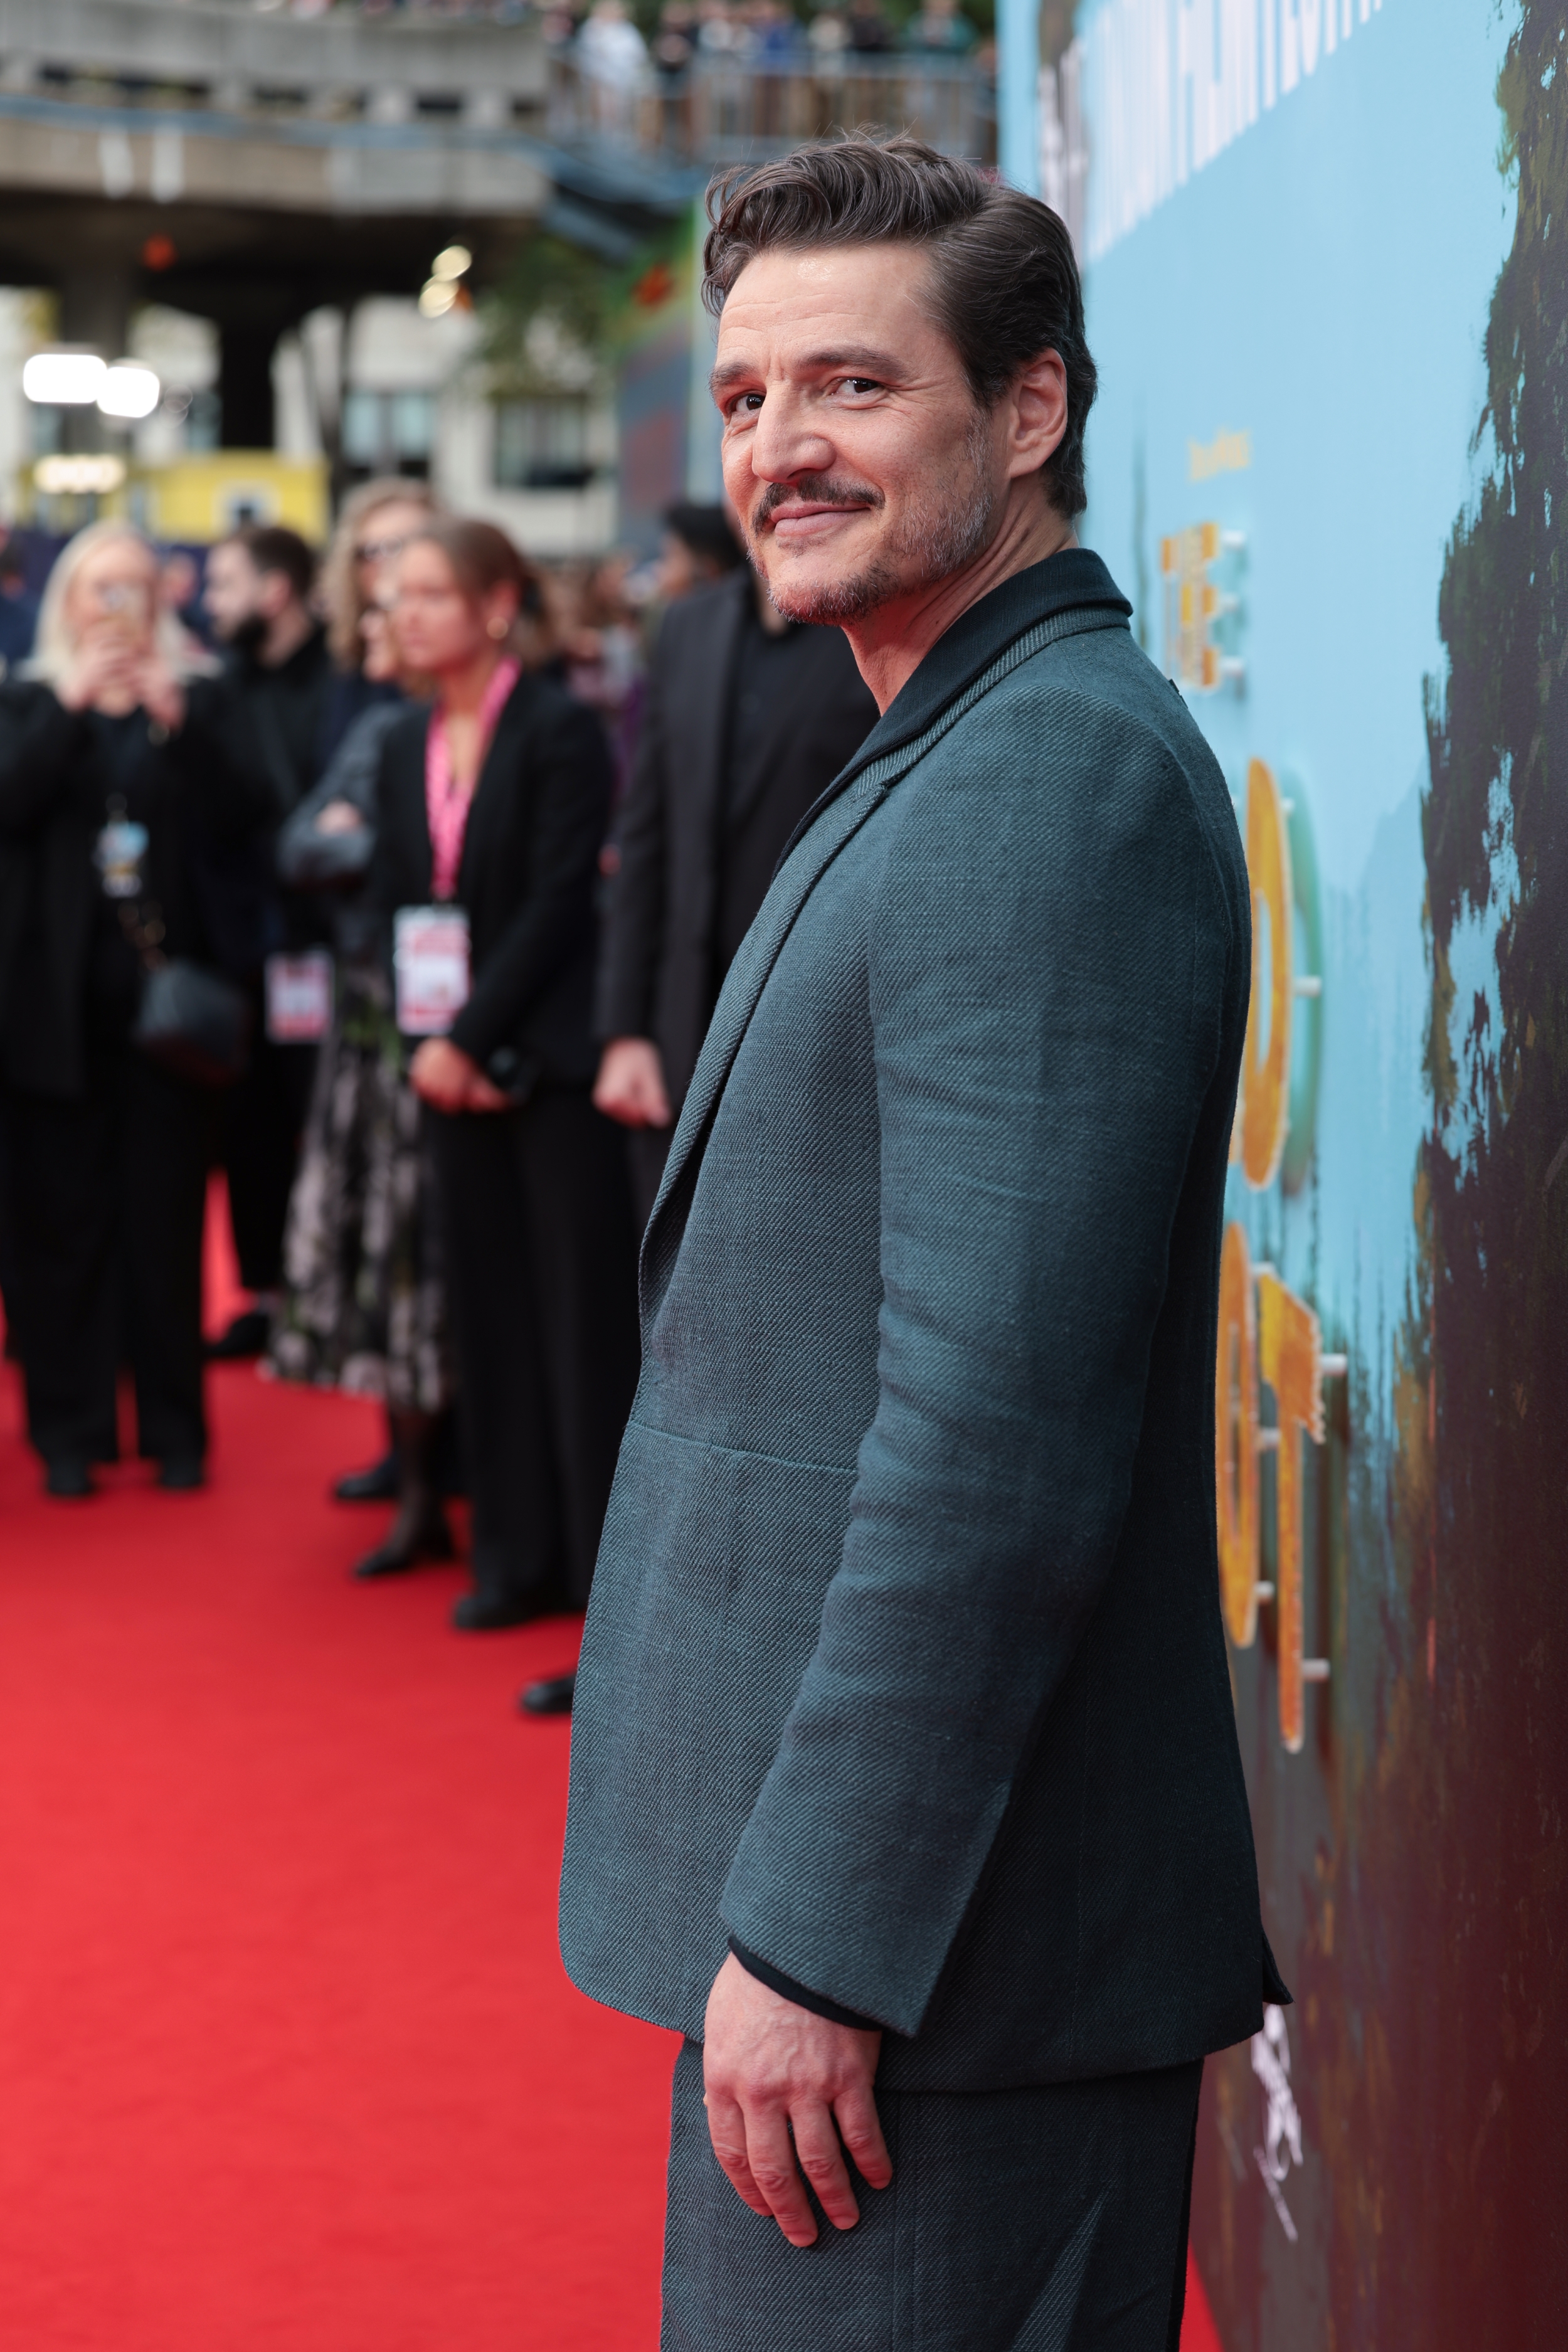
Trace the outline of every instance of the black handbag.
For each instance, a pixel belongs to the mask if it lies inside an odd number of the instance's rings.
[[[132,1043],[151,1059],[180,1077],[214,1087],[230,1085],[245,1075],[249,1056],[250,1006],[245,992],[232,982],[187,958],[177,958],[149,964],[137,1019],[132,1033]]]

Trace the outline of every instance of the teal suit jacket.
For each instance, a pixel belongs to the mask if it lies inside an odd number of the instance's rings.
[[[731,1935],[778,1971],[889,2028],[881,2076],[905,2086],[982,2088],[1174,2064],[1249,2034],[1279,1988],[1266,1949],[1217,1597],[1213,1410],[1222,1197],[1250,978],[1249,901],[1242,849],[1223,776],[1179,697],[1131,641],[1126,606],[1098,558],[1074,549],[1003,584],[943,636],[797,834],[725,985],[676,1134],[641,1258],[643,1369],[606,1521],[579,1673],[560,1928],[568,1969],[594,1997],[694,2035]]]

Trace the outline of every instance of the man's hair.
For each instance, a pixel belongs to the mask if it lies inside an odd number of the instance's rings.
[[[292,593],[300,603],[308,603],[313,590],[317,570],[317,557],[306,541],[290,528],[281,525],[245,524],[229,533],[220,544],[237,544],[245,549],[258,574],[281,573],[287,577]]]
[[[746,559],[723,505],[678,500],[664,508],[661,519],[667,529],[697,556],[713,563],[721,572],[741,566]]]
[[[1085,507],[1084,431],[1098,383],[1086,341],[1081,286],[1068,229],[1045,204],[991,181],[968,162],[939,153],[905,133],[885,139],[857,133],[720,175],[709,188],[703,299],[715,317],[747,264],[764,251],[889,242],[930,247],[931,315],[957,349],[977,405],[990,412],[1026,366],[1049,350],[1058,353],[1067,374],[1068,425],[1062,441],[1043,469],[1052,503],[1069,519]]]

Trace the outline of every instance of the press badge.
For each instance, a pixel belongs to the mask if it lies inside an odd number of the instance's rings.
[[[318,1043],[327,1033],[332,1007],[332,958],[323,948],[295,954],[275,953],[266,959],[264,967],[266,1034],[269,1041],[281,1044]]]
[[[399,909],[395,917],[394,958],[396,1024],[401,1034],[420,1037],[447,1034],[469,996],[469,923],[466,909],[446,905]]]
[[[104,895],[113,899],[132,899],[140,897],[142,887],[142,865],[151,837],[145,825],[118,814],[110,818],[98,835],[93,853]]]

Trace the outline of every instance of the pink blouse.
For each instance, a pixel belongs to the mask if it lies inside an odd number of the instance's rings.
[[[438,706],[430,719],[427,734],[426,777],[427,821],[432,848],[432,895],[437,901],[449,900],[455,894],[473,790],[461,788],[454,780],[445,710]],[[498,663],[486,689],[479,714],[479,747],[475,773],[477,785],[500,712],[521,674],[519,662],[508,656]]]

